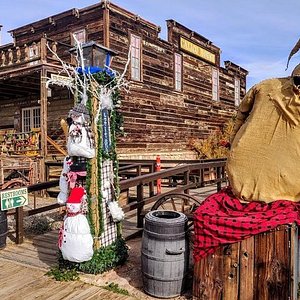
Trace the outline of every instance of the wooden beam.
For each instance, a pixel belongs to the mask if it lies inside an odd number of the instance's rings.
[[[0,82],[0,89],[5,90],[11,91],[15,91],[15,89],[22,89],[27,91],[25,92],[39,92],[40,88],[38,85],[36,88],[31,86],[31,83],[27,83],[25,81],[25,84],[21,85],[16,83],[14,84],[1,84]],[[30,86],[28,85],[30,84]]]
[[[65,156],[67,156],[67,152],[63,149],[52,139],[48,136],[47,137],[47,142],[48,142],[58,151]]]
[[[91,162],[91,180],[89,194],[90,192],[91,202],[90,206],[91,210],[91,217],[94,228],[94,233],[95,237],[94,244],[94,250],[100,249],[101,245],[100,239],[96,239],[101,236],[100,227],[99,202],[99,189],[101,188],[98,184],[99,180],[98,179],[98,167],[99,169],[97,156],[98,150],[98,138],[99,140],[97,123],[93,117],[91,127],[94,135],[95,141],[95,148],[96,156],[90,160]],[[94,95],[92,98],[92,115],[95,116],[98,108],[98,101]],[[96,87],[91,87],[94,88]]]
[[[45,158],[47,155],[47,106],[48,102],[47,97],[47,91],[46,84],[47,70],[44,68],[42,68],[40,74],[41,89],[40,90],[40,108],[41,114],[40,118],[41,138],[41,155],[42,155],[40,180],[45,182],[45,168],[44,164]]]
[[[16,244],[22,244],[23,242],[24,235],[24,231],[23,220],[24,218],[23,213],[24,215],[23,207],[20,207],[16,208]]]
[[[109,48],[110,46],[109,31],[110,33],[109,27],[110,29],[110,18],[109,5],[107,1],[104,1],[103,4],[103,38],[103,42],[104,46]]]
[[[31,91],[26,91],[25,89],[16,87],[14,88],[9,88],[1,87],[0,85],[0,94],[4,94],[13,96],[14,95],[16,94],[20,95],[24,95],[25,96],[29,94],[33,94],[32,93]],[[35,91],[38,92],[38,91],[39,90]]]

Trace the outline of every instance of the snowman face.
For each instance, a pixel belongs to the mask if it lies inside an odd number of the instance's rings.
[[[75,213],[79,212],[81,208],[81,204],[79,203],[68,203],[66,204],[67,212],[71,213]]]
[[[71,116],[73,121],[73,122],[83,124],[84,123],[84,119],[82,115],[77,116],[73,115]]]

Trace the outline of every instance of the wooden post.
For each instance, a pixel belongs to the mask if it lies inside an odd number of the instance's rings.
[[[221,167],[217,167],[216,170],[217,168],[216,172],[217,182],[217,191],[219,192],[221,190],[222,186],[222,171]]]
[[[46,63],[47,61],[47,42],[46,38],[41,38],[40,47],[40,53],[41,63]]]
[[[137,187],[137,200],[138,204],[137,211],[137,227],[139,228],[143,228],[143,214],[144,204],[143,199],[144,201],[143,188],[143,184],[139,184]]]
[[[110,47],[109,30],[110,24],[110,20],[109,5],[108,1],[104,0],[101,2],[103,3],[102,8],[103,6],[103,45],[108,48]]]
[[[100,236],[100,225],[99,218],[100,220],[99,211],[99,196],[98,175],[98,167],[99,169],[98,162],[98,142],[99,138],[97,125],[94,118],[92,118],[92,122],[91,126],[95,141],[95,153],[96,153],[95,157],[91,159],[91,178],[90,191],[89,191],[91,198],[91,206],[90,204],[92,222],[94,226],[94,233],[95,237],[94,244],[94,249],[96,250],[100,248],[101,244],[99,239],[96,238]],[[97,109],[97,99],[93,95],[92,100],[91,107],[92,108],[91,115],[96,117]]]
[[[3,165],[3,161],[4,160],[0,159],[0,184],[2,185],[4,182],[4,172]]]
[[[154,183],[152,180],[149,184],[149,195],[150,197],[154,196]],[[153,173],[155,168],[154,164],[151,164],[149,167],[149,173]]]
[[[16,208],[16,244],[19,244],[23,243],[24,232],[23,219],[24,218],[23,213],[23,207],[20,207]]]
[[[41,134],[40,132],[41,142],[41,157],[42,155],[41,167],[40,180],[41,182],[45,181],[46,174],[45,173],[45,159],[47,155],[47,107],[48,103],[47,96],[47,90],[46,85],[47,77],[47,73],[46,68],[42,67],[40,75],[40,109],[41,113],[40,120]]]
[[[189,184],[190,170],[189,170],[185,172],[184,173],[184,185],[188,185]],[[184,192],[185,194],[189,194],[189,189],[185,189]]]

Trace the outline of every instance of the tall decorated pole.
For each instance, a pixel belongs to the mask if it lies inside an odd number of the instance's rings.
[[[59,245],[62,255],[61,264],[76,263],[76,268],[84,272],[93,273],[100,273],[121,263],[127,258],[127,248],[121,234],[121,226],[117,226],[123,220],[124,214],[118,203],[119,193],[118,170],[118,162],[116,152],[116,130],[122,131],[121,124],[121,117],[116,109],[120,104],[119,91],[122,86],[126,91],[127,83],[123,78],[126,71],[121,75],[110,69],[110,62],[115,53],[111,50],[93,42],[79,45],[70,50],[77,60],[77,67],[75,68],[61,61],[64,70],[72,80],[67,87],[74,93],[75,103],[74,107],[70,110],[67,121],[68,127],[68,134],[67,143],[68,155],[65,159],[60,181],[61,190],[58,199],[59,203],[66,204],[67,212],[64,222],[60,232]],[[48,84],[60,84],[56,81],[49,79]],[[79,229],[82,224],[83,230]]]

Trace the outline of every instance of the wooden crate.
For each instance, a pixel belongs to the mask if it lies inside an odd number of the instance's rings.
[[[193,300],[297,300],[298,276],[298,229],[296,225],[281,225],[275,230],[257,235],[237,243],[224,246],[220,248],[213,254],[206,257],[195,263],[194,269],[193,290]]]

